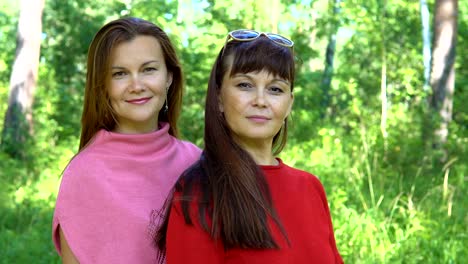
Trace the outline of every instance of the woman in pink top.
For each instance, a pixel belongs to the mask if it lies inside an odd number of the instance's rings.
[[[169,191],[181,173],[200,157],[200,149],[194,145],[178,139],[177,121],[181,107],[183,84],[181,68],[174,49],[167,35],[153,23],[137,18],[122,18],[108,23],[97,32],[90,46],[88,54],[87,74],[79,151],[64,170],[53,219],[53,240],[64,263],[155,263],[158,253],[152,244],[154,213],[160,209]]]
[[[160,263],[167,260],[167,264],[264,264],[283,264],[287,263],[296,264],[337,264],[343,262],[336,245],[329,209],[324,189],[318,178],[309,173],[286,165],[276,156],[286,144],[288,121],[294,99],[295,62],[292,41],[280,35],[249,30],[237,30],[229,33],[225,45],[219,54],[212,69],[208,87],[205,111],[205,148],[201,158],[184,173],[175,186],[173,197],[167,205],[167,212],[155,239],[156,244],[163,254],[159,257]]]

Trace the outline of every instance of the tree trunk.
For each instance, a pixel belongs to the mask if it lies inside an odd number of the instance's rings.
[[[423,50],[423,54],[424,76],[424,84],[423,88],[426,92],[429,88],[430,77],[431,63],[431,54],[430,31],[430,27],[429,23],[430,15],[427,2],[426,0],[420,0],[420,8],[421,18],[422,30]]]
[[[1,145],[2,149],[14,157],[19,158],[24,157],[25,150],[24,145],[28,136],[32,135],[33,124],[32,111],[33,97],[36,85],[40,52],[40,48],[42,28],[42,16],[45,0],[21,0],[20,11],[18,26],[16,55],[10,80],[8,107],[5,116]]]
[[[325,110],[329,107],[330,103],[330,94],[329,92],[331,88],[331,83],[334,70],[334,58],[336,46],[336,36],[340,26],[340,18],[338,17],[341,11],[341,4],[342,0],[334,0],[333,11],[333,15],[336,20],[333,24],[333,28],[329,38],[328,44],[326,49],[325,62],[325,67],[324,71],[321,85],[322,89],[322,101],[321,105]]]
[[[446,143],[449,131],[448,127],[452,117],[453,96],[455,87],[455,72],[454,67],[456,51],[457,24],[458,6],[458,0],[436,0],[435,6],[434,17],[433,60],[431,78],[432,95],[430,99],[430,105],[433,113],[436,117],[436,122],[433,128],[433,133],[434,137],[433,146],[438,149],[444,150],[443,145]],[[445,151],[444,152],[445,156],[441,160],[447,159]]]
[[[381,71],[381,97],[380,95],[381,101],[381,120],[380,127],[383,139],[384,144],[385,156],[387,152],[388,141],[387,122],[388,115],[387,114],[388,107],[387,88],[387,68],[386,45],[386,34],[385,30],[386,22],[386,12],[387,2],[388,1],[384,0],[382,5],[380,9],[381,19],[380,23],[381,45],[381,58],[382,62]]]

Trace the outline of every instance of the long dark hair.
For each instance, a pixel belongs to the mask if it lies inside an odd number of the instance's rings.
[[[247,42],[229,41],[220,52],[213,66],[209,81],[205,109],[205,132],[204,136],[205,148],[200,160],[187,170],[183,174],[176,184],[173,196],[166,201],[164,218],[155,238],[155,243],[162,253],[160,260],[164,259],[167,229],[170,210],[173,203],[180,203],[186,224],[193,225],[190,208],[194,201],[197,205],[196,213],[202,227],[216,240],[221,240],[225,249],[236,248],[269,249],[278,247],[271,234],[268,227],[268,215],[272,218],[287,240],[287,236],[274,209],[268,185],[261,169],[247,152],[233,140],[232,134],[224,117],[219,108],[219,97],[223,76],[227,73],[232,76],[238,73],[247,73],[265,70],[290,82],[292,91],[295,77],[295,68],[293,51],[289,48],[277,45],[264,36],[252,41]],[[278,154],[286,144],[287,128],[287,119],[285,124],[273,139],[274,154]],[[208,217],[211,222],[208,226]]]
[[[92,41],[88,51],[86,84],[83,110],[81,123],[82,127],[79,150],[83,149],[100,129],[112,130],[116,127],[116,122],[110,102],[105,80],[110,73],[110,61],[111,53],[116,46],[124,42],[128,42],[141,35],[154,37],[160,44],[168,72],[172,72],[173,80],[167,94],[168,106],[168,112],[160,111],[158,120],[168,122],[170,125],[169,133],[175,137],[179,136],[177,123],[180,113],[183,89],[183,79],[182,70],[173,45],[167,35],[161,28],[150,22],[139,18],[129,17],[125,17],[110,22],[105,25],[97,32]]]

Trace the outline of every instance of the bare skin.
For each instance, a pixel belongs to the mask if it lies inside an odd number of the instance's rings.
[[[60,242],[62,257],[62,263],[65,264],[79,264],[79,261],[78,261],[73,253],[70,248],[67,241],[66,241],[64,233],[63,233],[61,228],[59,227]]]

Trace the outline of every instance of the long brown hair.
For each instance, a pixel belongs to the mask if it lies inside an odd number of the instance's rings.
[[[221,240],[225,249],[236,248],[252,248],[257,249],[278,248],[278,244],[274,240],[268,228],[268,216],[272,217],[286,238],[287,236],[274,209],[268,185],[261,169],[247,152],[233,140],[232,133],[219,107],[219,97],[223,76],[228,73],[232,76],[238,73],[247,73],[265,70],[290,82],[292,91],[295,77],[295,69],[294,56],[291,49],[277,45],[265,37],[260,37],[253,41],[246,42],[230,41],[220,52],[213,66],[209,81],[205,109],[205,132],[204,136],[205,148],[200,160],[187,170],[183,174],[176,184],[173,197],[166,202],[164,219],[155,237],[155,243],[162,253],[160,260],[164,260],[166,245],[166,236],[171,203],[180,202],[186,224],[192,225],[190,205],[196,201],[198,218],[202,227],[209,233],[214,240]],[[274,154],[278,154],[286,144],[287,126],[287,119],[285,125],[275,136],[273,142]],[[208,217],[211,222],[209,227],[208,223]]]
[[[116,125],[116,120],[110,103],[106,81],[110,72],[110,59],[111,53],[115,47],[123,42],[130,41],[136,37],[141,35],[152,36],[158,40],[162,50],[168,72],[172,72],[173,80],[167,95],[168,112],[160,111],[158,121],[168,122],[170,125],[169,133],[175,137],[179,136],[177,123],[180,113],[183,89],[183,79],[182,70],[173,45],[165,32],[161,28],[150,22],[139,18],[127,17],[112,21],[102,27],[95,35],[90,45],[88,52],[86,84],[83,110],[81,122],[82,127],[80,141],[79,150],[83,149],[100,129],[113,130]]]

